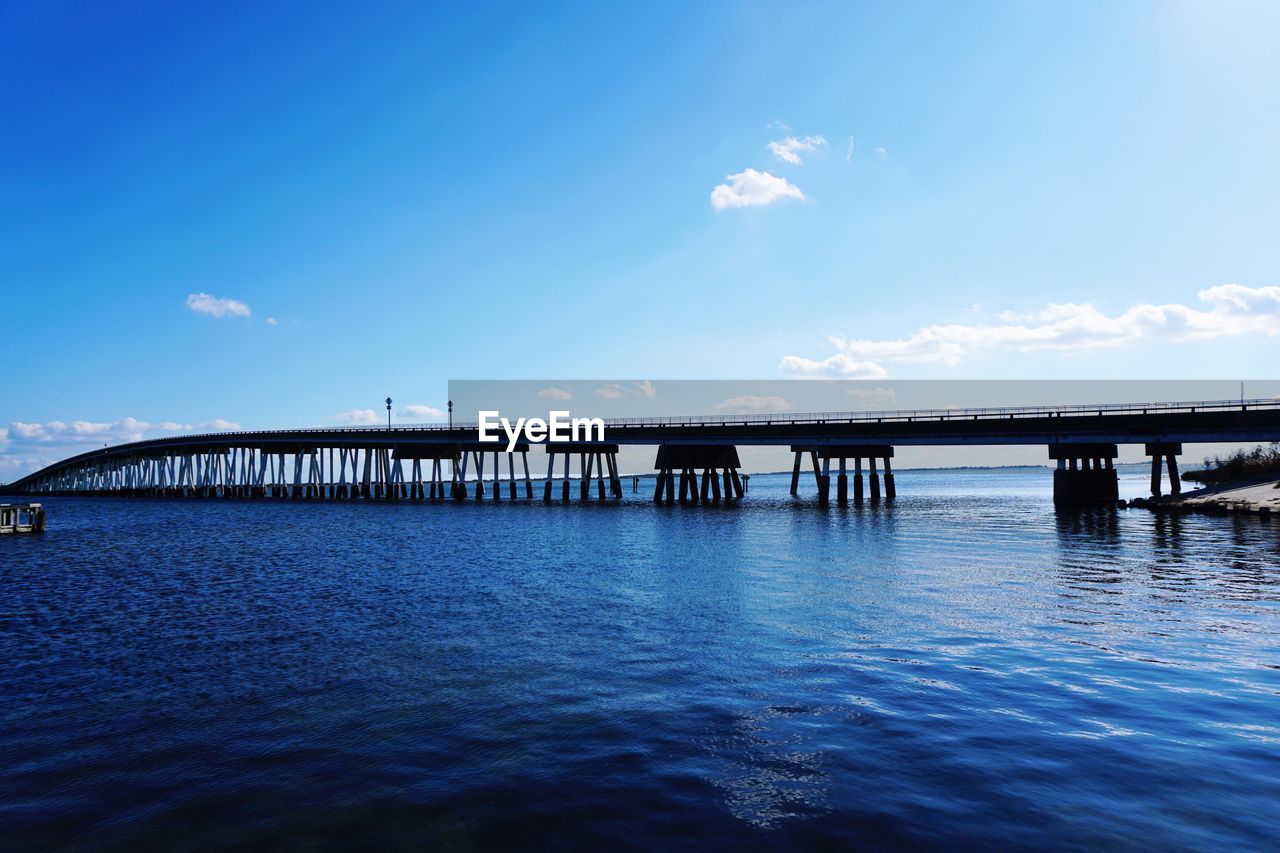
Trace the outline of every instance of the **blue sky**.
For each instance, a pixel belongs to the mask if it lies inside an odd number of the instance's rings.
[[[0,333],[17,364],[0,392],[0,477],[61,453],[63,445],[211,424],[262,427],[325,424],[394,396],[401,419],[430,417],[451,378],[629,377],[634,378],[1272,378],[1280,314],[1276,234],[1280,232],[1280,7],[1268,3],[570,4],[86,4],[49,2],[0,5],[0,272],[5,284]]]

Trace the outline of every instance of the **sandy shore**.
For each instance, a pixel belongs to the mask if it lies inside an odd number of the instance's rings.
[[[1136,499],[1129,502],[1129,506],[1143,506],[1152,508],[1196,512],[1238,512],[1268,514],[1280,514],[1280,479],[1274,474],[1263,477],[1232,482],[1186,492],[1176,497],[1168,496],[1152,499]]]

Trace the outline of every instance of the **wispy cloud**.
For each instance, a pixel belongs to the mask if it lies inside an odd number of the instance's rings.
[[[845,155],[845,159],[846,163],[850,163],[855,149],[855,138],[851,135],[848,137]]]
[[[791,136],[779,141],[770,141],[766,147],[780,160],[793,165],[800,165],[803,161],[801,156],[802,152],[812,152],[828,144],[823,136],[806,136],[802,138]]]
[[[217,297],[203,292],[188,295],[186,302],[188,309],[194,312],[217,318],[232,317],[248,317],[252,314],[249,306],[244,302],[234,299]]]
[[[278,325],[278,321],[273,317],[267,317],[265,321],[268,325],[274,326]]]
[[[784,357],[781,368],[798,374],[856,376],[876,379],[887,374],[883,364],[903,362],[957,364],[968,354],[980,350],[1007,348],[1018,351],[1051,350],[1065,353],[1127,345],[1148,340],[1191,342],[1250,334],[1280,335],[1280,286],[1251,287],[1235,284],[1224,284],[1201,290],[1196,295],[1205,308],[1176,303],[1134,305],[1117,314],[1109,315],[1090,304],[1052,304],[1028,315],[1000,312],[998,324],[937,324],[924,327],[903,338],[885,340],[829,338],[836,354],[818,360],[792,355]]]
[[[654,397],[657,393],[656,389],[650,380],[644,380],[625,385],[617,383],[611,383],[600,387],[595,390],[595,394],[602,399],[616,400],[628,396]]]
[[[447,414],[447,412],[438,408],[425,405],[407,405],[396,412],[399,417],[412,420],[432,420],[444,418]]]
[[[129,417],[111,422],[94,422],[85,420],[36,422],[14,421],[5,432],[16,440],[48,443],[53,442],[79,442],[103,439],[125,442],[142,440],[148,433],[158,432],[165,433],[209,432],[239,430],[241,425],[225,419],[217,419],[197,424],[187,424],[169,421],[163,422],[148,422]]]
[[[883,147],[877,147],[873,149],[873,153],[878,157],[882,159],[887,158],[889,152]]]
[[[573,398],[573,393],[565,389],[558,387],[549,387],[537,391],[538,398],[560,401],[565,401]]]
[[[380,423],[380,418],[378,413],[371,409],[354,409],[349,411],[334,415],[333,418],[336,422],[356,425]]]
[[[856,399],[876,404],[886,404],[896,400],[896,391],[892,388],[878,386],[869,388],[852,388],[845,390],[847,395]]]
[[[775,129],[784,132],[790,132],[793,128],[788,122],[781,120],[776,120],[770,122],[766,127],[766,129],[774,130]]]
[[[792,407],[790,403],[781,396],[740,395],[726,399],[714,407],[715,411],[721,413],[745,414],[760,413],[778,413],[791,411]]]
[[[738,208],[768,205],[787,198],[804,200],[805,196],[800,190],[785,179],[766,172],[760,172],[747,167],[744,171],[725,177],[729,183],[717,185],[710,194],[711,206],[717,211]]]

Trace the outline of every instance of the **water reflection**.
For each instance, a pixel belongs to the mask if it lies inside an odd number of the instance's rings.
[[[1206,846],[1262,847],[1280,822],[1280,780],[1273,747],[1280,689],[1280,550],[1276,527],[1252,519],[1164,516],[1141,510],[1054,511],[1046,471],[903,475],[896,504],[824,509],[788,496],[789,476],[752,478],[750,497],[738,507],[656,507],[643,498],[618,505],[258,505],[248,518],[236,505],[62,501],[53,517],[79,521],[5,555],[4,692],[22,700],[0,710],[0,750],[20,758],[0,769],[6,824],[47,847],[161,837],[221,846],[265,846],[296,838],[298,807],[315,838],[371,831],[368,820],[341,825],[339,815],[373,815],[389,847],[429,843],[422,814],[455,827],[477,848],[534,836],[551,846],[662,845],[713,832],[718,846],[999,846]]]

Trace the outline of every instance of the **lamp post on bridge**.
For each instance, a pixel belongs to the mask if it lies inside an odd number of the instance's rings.
[[[385,401],[387,410],[387,418],[388,428],[389,432],[392,429],[391,420],[392,398],[387,397]]]
[[[453,402],[452,400],[448,400],[448,417],[449,429],[452,430],[452,424]]]

